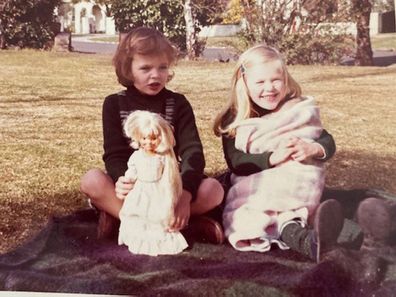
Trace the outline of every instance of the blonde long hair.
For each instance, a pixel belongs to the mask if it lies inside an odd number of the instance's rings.
[[[131,113],[127,118],[124,125],[125,134],[131,139],[131,146],[136,149],[139,147],[139,140],[144,137],[154,135],[161,141],[155,150],[156,153],[165,157],[164,170],[160,182],[163,187],[165,192],[164,194],[168,194],[172,199],[172,210],[175,207],[182,192],[182,183],[177,160],[173,148],[175,145],[175,139],[171,125],[162,117],[158,114],[147,111],[138,110]]]
[[[286,89],[286,99],[293,99],[301,96],[301,88],[297,82],[292,77],[288,71],[281,54],[274,48],[263,44],[259,44],[247,50],[240,56],[234,69],[231,84],[231,90],[230,99],[223,110],[218,114],[215,120],[213,129],[216,136],[224,134],[228,136],[234,137],[236,126],[243,120],[256,116],[258,113],[254,110],[244,78],[244,72],[252,66],[274,61],[280,61]],[[224,123],[229,119],[228,123]]]

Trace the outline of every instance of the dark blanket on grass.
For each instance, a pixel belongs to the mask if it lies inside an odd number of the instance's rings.
[[[117,294],[144,296],[328,296],[396,296],[396,247],[392,245],[385,246],[366,251],[356,251],[340,249],[330,254],[328,258],[319,264],[315,264],[294,252],[275,249],[267,253],[239,252],[227,244],[217,245],[194,243],[191,248],[178,255],[153,257],[131,254],[125,246],[118,246],[116,241],[100,241],[96,239],[97,214],[91,209],[80,211],[68,216],[52,219],[44,230],[33,239],[11,252],[0,256],[0,290],[76,293]],[[336,194],[342,198],[348,198],[354,204],[367,196],[367,192],[332,192],[330,196]]]

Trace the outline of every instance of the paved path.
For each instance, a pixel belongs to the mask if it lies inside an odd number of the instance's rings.
[[[93,36],[86,35],[84,36],[72,36],[72,46],[75,52],[79,52],[95,54],[114,54],[116,50],[117,43],[98,42],[90,40]],[[231,51],[224,48],[216,47],[211,47],[204,50],[202,57],[207,60],[214,61],[222,61],[235,60],[239,57]],[[374,51],[373,57],[375,66],[387,66],[392,64],[396,64],[396,51],[387,51]],[[341,65],[353,65],[353,58],[345,58]],[[105,37],[107,35],[102,35]]]
[[[72,35],[72,43],[73,51],[85,53],[100,54],[114,54],[116,50],[117,46],[117,43],[101,42],[97,41],[93,41],[91,40],[92,36],[89,35],[79,36]],[[107,37],[107,35],[100,35],[100,37]]]
[[[374,66],[388,66],[394,64],[396,64],[396,53],[395,51],[387,50],[378,50],[373,52],[373,58]],[[354,65],[354,59],[352,58],[347,58],[340,64],[345,65],[350,65],[348,66]]]

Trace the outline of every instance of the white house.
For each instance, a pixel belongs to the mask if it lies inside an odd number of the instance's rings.
[[[61,32],[68,30],[76,34],[103,33],[114,35],[116,33],[115,29],[114,18],[106,16],[106,5],[98,4],[93,0],[85,1],[80,1],[74,5],[71,0],[62,0],[63,4],[59,8],[57,12],[58,17],[61,24]]]

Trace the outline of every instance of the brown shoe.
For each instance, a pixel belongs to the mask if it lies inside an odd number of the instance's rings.
[[[372,237],[375,241],[379,242],[386,243],[390,237],[392,230],[392,220],[391,207],[387,204],[385,200],[379,198],[375,198],[371,197],[364,200],[359,204],[357,211],[357,220],[359,225],[362,229],[364,234],[364,245],[368,237]]]
[[[321,203],[318,207],[315,214],[314,223],[314,229],[316,237],[316,262],[319,263],[324,253],[328,252],[336,246],[338,237],[343,227],[344,222],[344,218],[341,206],[337,201],[333,199],[329,199]]]
[[[190,218],[188,227],[186,229],[182,230],[182,234],[186,237],[187,241],[191,241],[189,240],[200,242],[216,244],[222,244],[225,238],[224,235],[223,230],[220,224],[216,221],[208,217],[204,216],[194,216]]]
[[[119,229],[120,221],[116,218],[104,211],[100,211],[97,229],[97,239],[113,239],[117,237]]]

